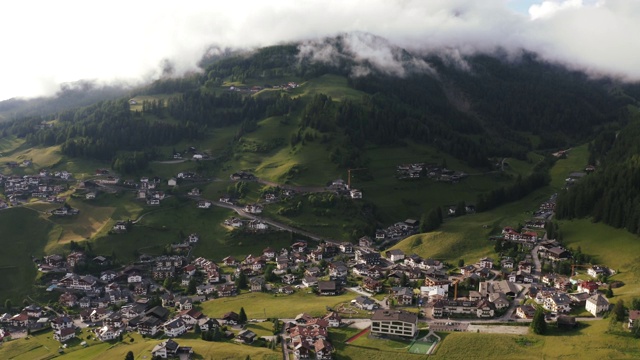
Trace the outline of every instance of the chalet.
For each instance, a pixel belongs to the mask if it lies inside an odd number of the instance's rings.
[[[97,279],[90,275],[81,276],[71,273],[69,273],[58,282],[58,286],[76,290],[83,290],[87,291],[94,290],[97,284]]]
[[[489,294],[488,299],[494,305],[497,310],[501,309],[506,308],[510,305],[509,301],[504,293],[500,292],[496,293]]]
[[[122,332],[122,330],[109,326],[105,325],[95,330],[96,338],[100,340],[101,341],[110,341],[115,339],[119,337]]]
[[[591,266],[587,271],[587,274],[592,277],[595,278],[602,275],[608,276],[610,273],[608,268],[601,266],[597,265],[593,265],[595,266]]]
[[[290,246],[292,250],[292,251],[300,253],[306,252],[307,248],[307,246],[306,242],[299,241]]]
[[[212,206],[212,202],[207,200],[199,200],[198,203],[197,207],[201,209],[208,209]]]
[[[460,270],[461,274],[465,277],[468,277],[472,275],[477,270],[475,266],[473,265],[466,265],[468,266],[461,267]]]
[[[529,274],[532,272],[533,266],[532,264],[526,261],[520,261],[518,265],[518,270],[521,272]]]
[[[585,309],[593,315],[597,317],[599,313],[605,312],[605,311],[609,310],[609,306],[610,306],[609,302],[605,297],[600,294],[595,294],[586,300]]]
[[[262,213],[263,209],[264,208],[260,205],[256,204],[249,204],[244,207],[244,211],[253,214],[258,214]]]
[[[137,330],[139,334],[149,336],[155,336],[159,332],[162,325],[162,320],[156,317],[152,316],[144,316],[141,320],[137,325]]]
[[[202,332],[204,332],[215,329],[216,328],[220,329],[220,324],[216,319],[208,318],[201,318],[199,322],[199,326],[200,326]]]
[[[350,192],[350,197],[353,199],[362,199],[363,197],[362,191],[355,189],[351,189]]]
[[[176,299],[175,303],[175,307],[182,311],[187,310],[191,310],[193,307],[193,303],[191,299],[188,297],[184,296],[177,299]]]
[[[328,326],[331,327],[339,327],[341,323],[341,318],[339,314],[333,311],[332,311],[328,313],[321,319],[323,319],[328,322]]]
[[[342,253],[349,254],[353,253],[354,249],[352,244],[348,242],[342,242],[339,246],[339,248]]]
[[[403,306],[407,306],[412,304],[413,298],[413,289],[406,287],[392,287],[391,292],[393,298],[397,303],[398,305]]]
[[[127,231],[127,223],[122,221],[118,221],[113,227],[112,230],[116,232],[123,232]]]
[[[63,343],[76,337],[75,329],[73,328],[65,328],[58,331],[54,331],[53,338],[58,341],[62,343]]]
[[[224,284],[226,285],[221,285],[216,288],[217,295],[220,297],[229,297],[233,296],[237,294],[237,290],[235,286],[236,285],[228,284]]]
[[[294,293],[295,291],[293,287],[287,285],[287,286],[280,287],[278,290],[278,292],[284,294],[289,295]]]
[[[223,321],[227,324],[231,325],[235,325],[239,323],[239,316],[237,313],[233,312],[229,312],[225,314],[224,314],[222,318]]]
[[[386,256],[391,262],[395,262],[404,260],[405,256],[404,252],[402,250],[398,249],[392,249],[394,250],[390,250],[386,251]]]
[[[34,318],[38,318],[41,317],[43,312],[41,307],[37,305],[32,304],[30,305],[21,310],[27,314],[27,316]]]
[[[329,360],[333,359],[333,355],[334,349],[331,343],[324,339],[321,338],[315,341],[314,347],[317,360]]]
[[[348,267],[341,261],[337,261],[333,262],[328,265],[330,277],[335,278],[343,278],[347,276],[348,276]]]
[[[241,330],[235,338],[244,343],[249,344],[253,343],[256,338],[257,338],[257,334],[250,330],[244,329],[246,330]]]
[[[571,300],[566,294],[562,293],[556,293],[544,299],[543,307],[547,310],[554,312],[561,313],[565,313],[570,311]]]
[[[590,294],[594,294],[598,291],[599,287],[597,283],[593,281],[583,281],[578,284],[577,291],[580,292],[585,292]]]
[[[504,269],[513,269],[514,267],[514,261],[511,259],[504,259],[502,260],[501,260],[500,264],[503,270]]]
[[[251,229],[261,231],[267,230],[270,227],[266,223],[260,220],[255,219],[250,221],[249,220],[248,228]]]
[[[373,242],[370,237],[366,236],[364,236],[359,239],[358,244],[361,247],[371,247],[373,243]],[[377,234],[376,237],[377,239]]]
[[[516,316],[522,319],[532,319],[535,314],[536,310],[536,308],[531,305],[521,305],[523,306],[518,306],[516,310]]]
[[[163,324],[163,328],[165,333],[168,337],[175,337],[179,336],[183,334],[187,331],[187,327],[185,322],[180,316],[167,322]]]
[[[629,312],[628,327],[631,331],[633,329],[636,323],[640,317],[640,310],[630,310]]]
[[[318,281],[318,293],[321,295],[329,296],[333,295],[337,295],[339,292],[338,286],[336,282],[337,281]]]
[[[77,296],[71,293],[67,292],[66,292],[61,295],[60,296],[58,301],[60,305],[67,307],[74,307],[77,303],[78,299]]]
[[[382,284],[380,281],[373,279],[369,277],[367,277],[363,279],[362,288],[374,294],[376,294],[382,291]]]
[[[547,258],[553,261],[558,261],[565,260],[571,257],[571,254],[565,249],[561,247],[555,247],[548,250],[547,251],[545,255]]]
[[[96,198],[96,193],[94,192],[90,192],[86,194],[85,195],[85,199],[88,200],[92,200]]]
[[[481,268],[485,268],[489,269],[493,268],[493,259],[489,258],[481,258],[479,262]]]
[[[66,316],[60,316],[51,320],[51,328],[55,331],[59,331],[63,329],[70,328],[72,329],[75,328],[73,321],[70,317]]]
[[[238,262],[237,261],[234,257],[230,256],[228,256],[223,259],[223,264],[226,266],[236,266]]]
[[[264,249],[263,250],[263,257],[264,255],[267,259],[271,259],[275,258],[276,254],[276,251],[273,249],[269,247]]]
[[[262,277],[255,277],[250,279],[250,288],[251,292],[260,292],[264,290],[265,286],[265,279]]]

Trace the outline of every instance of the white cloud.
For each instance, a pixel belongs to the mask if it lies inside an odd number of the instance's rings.
[[[214,1],[112,1],[108,2],[25,0],[0,3],[0,44],[3,50],[0,65],[0,99],[16,96],[34,96],[54,93],[60,83],[82,79],[142,81],[158,77],[163,59],[170,59],[178,73],[193,69],[210,44],[223,47],[247,48],[301,40],[313,41],[322,37],[354,32],[361,38],[365,32],[388,39],[390,43],[415,51],[446,53],[451,60],[463,65],[463,56],[476,52],[492,52],[499,46],[516,55],[523,49],[539,52],[543,58],[595,73],[617,76],[629,80],[640,80],[640,43],[635,38],[640,32],[640,1],[618,0],[595,0],[538,1],[529,6],[529,15],[511,10],[513,0],[464,1],[460,0],[356,0]],[[376,47],[366,41],[356,41],[351,44],[353,53],[375,66],[384,67],[390,73],[399,75],[403,73],[389,47]],[[331,56],[331,48],[326,50],[314,56]]]

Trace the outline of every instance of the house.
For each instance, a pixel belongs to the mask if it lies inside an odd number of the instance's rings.
[[[250,286],[251,292],[260,292],[264,290],[265,284],[265,279],[262,277],[255,277],[250,279]]]
[[[358,296],[353,301],[352,299],[351,304],[363,310],[366,310],[371,311],[378,307],[378,305],[376,301],[368,297],[364,296]]]
[[[181,317],[177,317],[165,323],[163,326],[165,334],[170,337],[175,337],[179,336],[183,334],[187,331],[186,323]]]
[[[597,317],[599,313],[609,310],[609,301],[605,297],[600,294],[595,294],[586,300],[585,309],[593,315]]]
[[[176,186],[177,184],[177,180],[174,178],[170,178],[168,181],[168,186]]]
[[[484,268],[489,269],[493,268],[493,259],[489,258],[481,258],[479,262],[481,268]]]
[[[191,299],[185,296],[183,296],[176,300],[175,303],[176,308],[177,308],[182,311],[186,310],[190,310],[193,308],[193,304]]]
[[[499,310],[500,309],[506,308],[510,305],[509,301],[504,293],[500,292],[496,293],[493,293],[489,295],[488,299],[490,302],[494,304],[495,308]]]
[[[96,338],[102,341],[110,341],[115,339],[119,337],[122,332],[122,330],[115,328],[114,327],[105,325],[95,330]]]
[[[367,277],[363,279],[362,288],[370,292],[375,294],[381,292],[382,290],[382,284],[380,281],[373,279],[369,277]]]
[[[339,291],[336,281],[318,281],[318,291],[320,295],[330,296],[332,295],[336,295],[340,292]]]
[[[599,287],[599,286],[596,282],[592,281],[583,281],[578,284],[577,291],[580,292],[585,292],[590,294],[594,294],[598,291]]]
[[[404,260],[405,256],[404,252],[402,250],[398,249],[392,249],[394,250],[389,250],[386,252],[386,256],[391,262],[395,262],[399,261]]]
[[[305,276],[302,281],[302,284],[307,287],[309,287],[316,286],[318,283],[318,281],[316,277],[310,276]]]
[[[391,292],[393,298],[397,303],[398,305],[405,306],[411,305],[413,301],[413,289],[406,287],[392,287]]]
[[[226,266],[236,266],[238,262],[237,261],[234,257],[230,256],[228,256],[223,259],[223,264]]]
[[[51,326],[54,331],[61,331],[59,330],[66,329],[71,328],[71,329],[75,328],[73,321],[70,317],[66,316],[59,316],[52,320],[51,321]]]
[[[67,307],[74,307],[77,303],[77,296],[71,293],[67,292],[66,292],[61,295],[60,296],[58,301],[60,305]]]
[[[587,270],[587,274],[592,277],[596,278],[601,275],[609,276],[609,269],[605,267],[597,265],[594,265]]]
[[[413,338],[418,330],[417,326],[418,318],[416,314],[400,310],[392,310],[380,309],[375,311],[375,312],[371,319],[371,333],[377,335],[389,335],[406,337]]]
[[[198,203],[197,207],[201,209],[208,209],[212,206],[212,202],[207,200],[199,200]]]
[[[215,328],[220,328],[220,324],[216,319],[208,318],[201,318],[199,322],[199,325],[202,332],[206,332]]]
[[[569,312],[571,310],[570,306],[571,302],[570,298],[564,293],[556,293],[544,299],[543,307],[547,310],[554,312],[561,313]]]
[[[253,214],[261,214],[263,210],[263,208],[261,205],[257,204],[249,204],[244,207],[244,211]]]
[[[628,326],[631,331],[634,327],[636,322],[640,317],[640,310],[631,310],[629,311],[629,315]]]
[[[352,189],[351,191],[350,189],[350,197],[353,199],[362,199],[363,196],[362,191],[356,189]]]
[[[322,318],[327,321],[328,321],[329,325],[329,327],[339,327],[341,323],[341,318],[339,314],[333,311],[331,311]]]
[[[535,314],[536,310],[536,308],[531,305],[521,305],[523,306],[518,306],[516,310],[516,316],[522,319],[532,319]]]
[[[242,343],[251,344],[257,338],[257,334],[250,330],[245,329],[245,330],[240,331],[236,337],[237,340],[244,342]]]
[[[339,246],[340,251],[346,254],[350,254],[354,252],[353,244],[352,244],[348,242],[342,242]]]
[[[224,314],[222,318],[223,321],[227,324],[231,325],[235,325],[239,323],[239,316],[237,313],[233,312],[229,312],[225,314]]]
[[[316,341],[314,345],[316,357],[317,360],[330,360],[334,358],[332,354],[334,350],[333,345],[325,339],[321,338]]]
[[[73,328],[64,328],[62,329],[54,332],[53,338],[58,341],[62,343],[66,342],[67,341],[76,337],[75,329]]]
[[[137,330],[139,334],[144,335],[151,336],[155,336],[160,330],[162,324],[162,320],[156,317],[152,316],[145,316],[140,321],[137,326]]]
[[[113,226],[112,230],[116,232],[123,232],[127,231],[127,226],[126,222],[120,221],[119,221]]]
[[[157,345],[152,349],[152,354],[153,358],[158,357],[165,359],[171,357],[175,357],[177,353],[179,346],[174,340],[168,339]]]

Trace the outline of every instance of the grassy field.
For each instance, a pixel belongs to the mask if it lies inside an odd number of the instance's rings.
[[[417,359],[423,359],[425,355],[412,354],[408,352],[410,341],[404,341],[373,339],[369,338],[368,334],[360,337],[348,345],[343,342],[358,333],[361,330],[349,328],[341,328],[337,329],[333,328],[330,331],[330,339],[337,350],[336,359],[341,360],[372,359],[371,360],[404,359],[408,360]]]
[[[594,256],[595,262],[612,268],[618,272],[610,280],[622,281],[625,285],[614,290],[614,297],[613,302],[620,298],[625,300],[628,304],[632,297],[640,297],[640,238],[622,229],[614,229],[607,225],[599,223],[593,223],[585,218],[581,220],[561,221],[559,225],[567,245],[575,249],[580,246],[583,253]]]
[[[293,97],[302,96],[312,96],[316,94],[325,94],[331,97],[336,101],[347,100],[347,99],[356,101],[360,100],[365,93],[362,92],[349,87],[347,83],[347,79],[348,78],[336,75],[326,74],[316,78],[302,83],[298,88],[294,89],[290,92]]]
[[[290,295],[282,295],[274,296],[273,294],[261,293],[245,293],[235,297],[215,299],[202,303],[202,312],[211,317],[220,317],[230,311],[238,312],[243,306],[248,318],[267,318],[271,317],[282,318],[293,318],[298,314],[304,312],[316,316],[323,315],[327,312],[326,307],[334,307],[338,304],[348,302],[357,297],[352,293],[347,293],[337,296],[318,296],[314,294],[308,294],[306,289],[302,289]]]
[[[32,291],[33,283],[37,272],[31,256],[44,256],[44,248],[53,225],[41,217],[37,212],[24,208],[14,208],[0,211],[0,246],[3,250],[0,254],[0,270],[3,279],[0,283],[0,299],[11,298],[15,304],[22,301],[24,297]]]
[[[87,339],[90,329],[84,329],[78,339],[69,341],[69,345],[62,354],[58,353],[60,343],[52,339],[52,332],[48,331],[32,336],[27,339],[18,339],[5,343],[0,349],[0,357],[7,359],[26,360],[43,360],[55,357],[60,359],[97,360],[123,359],[129,351],[133,352],[135,359],[151,359],[151,349],[165,339],[155,339],[143,338],[136,333],[125,334],[123,342],[101,342],[93,339]],[[181,346],[192,346],[196,359],[244,359],[249,355],[252,359],[275,360],[280,358],[281,351],[272,351],[266,348],[239,344],[232,342],[208,342],[202,341],[192,334],[188,334],[176,340]],[[89,346],[85,347],[79,345],[81,341],[86,341]]]
[[[431,358],[438,359],[469,359],[470,353],[474,359],[570,359],[574,358],[591,359],[632,359],[640,357],[640,349],[637,345],[637,340],[621,330],[612,334],[607,332],[609,325],[608,320],[586,322],[582,329],[567,332],[553,331],[550,335],[544,336],[533,335],[523,336],[475,333],[453,333],[445,334],[443,341],[439,344],[435,353]]]
[[[587,164],[588,156],[588,152],[587,145],[585,144],[571,149],[567,155],[566,159],[559,159],[551,170],[550,174],[552,178],[551,186],[557,189],[563,188],[565,180],[571,172],[583,172]]]

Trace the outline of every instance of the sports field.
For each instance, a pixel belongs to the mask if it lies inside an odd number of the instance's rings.
[[[421,341],[415,341],[410,345],[409,350],[410,353],[419,354],[427,354],[428,351],[434,343],[433,342]]]

